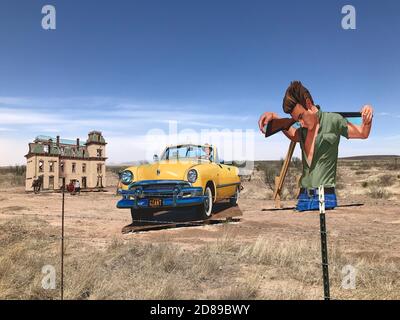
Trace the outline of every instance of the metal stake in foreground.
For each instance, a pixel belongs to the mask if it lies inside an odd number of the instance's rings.
[[[327,237],[326,225],[325,214],[325,204],[324,187],[322,184],[319,188],[319,199],[320,221],[320,226],[321,244],[322,266],[323,275],[324,297],[325,300],[330,300],[330,292],[329,277],[328,260]]]
[[[64,213],[65,193],[65,178],[63,178],[62,187],[62,221],[61,240],[61,300],[63,300],[64,296]]]

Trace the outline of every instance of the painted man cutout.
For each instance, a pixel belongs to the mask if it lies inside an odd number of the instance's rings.
[[[293,81],[288,88],[283,99],[283,109],[285,113],[290,114],[293,119],[299,123],[301,127],[297,129],[291,127],[287,130],[282,132],[290,139],[295,142],[299,142],[302,152],[302,158],[303,170],[301,180],[301,188],[296,208],[298,211],[315,210],[319,210],[318,193],[318,186],[324,185],[325,200],[327,209],[334,209],[337,205],[335,189],[338,152],[338,147],[341,135],[349,139],[364,139],[368,138],[371,128],[373,115],[373,109],[370,105],[366,105],[361,109],[362,121],[362,125],[356,125],[349,122],[339,114],[335,113],[323,112],[319,106],[315,104],[309,91],[298,81]],[[279,119],[278,114],[271,112],[267,112],[262,114],[259,120],[259,128],[265,135],[265,126],[273,119]]]

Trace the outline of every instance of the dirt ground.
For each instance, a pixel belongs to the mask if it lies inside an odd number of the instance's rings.
[[[131,218],[129,210],[117,209],[115,205],[120,197],[115,194],[115,189],[110,188],[105,192],[88,192],[73,196],[66,193],[65,200],[65,230],[66,238],[76,238],[94,241],[110,241],[114,238],[128,240],[133,238],[151,242],[168,239],[173,242],[184,245],[195,246],[218,238],[226,224],[216,225],[194,226],[152,231],[124,235],[120,232],[123,226],[130,224]],[[392,200],[371,200],[364,197],[339,202],[340,207],[327,212],[327,225],[331,237],[340,240],[344,246],[360,251],[376,251],[380,255],[400,260],[400,201]],[[319,239],[319,217],[318,212],[308,212],[300,213],[293,210],[295,201],[283,201],[283,206],[290,209],[275,210],[273,200],[241,199],[239,206],[243,214],[240,218],[240,222],[229,224],[230,229],[234,230],[237,238],[241,241],[251,241],[260,236],[267,236],[275,238],[282,238],[291,237],[304,239],[309,237]],[[36,216],[47,221],[52,225],[59,227],[61,223],[61,194],[57,193],[26,194],[22,188],[15,188],[11,190],[0,190],[0,204],[1,220],[30,215]],[[180,215],[194,215],[191,211],[157,213],[153,220],[164,221],[182,221]]]
[[[183,287],[167,288],[162,295],[133,296],[137,298],[199,298],[322,299],[322,283],[321,279],[319,217],[318,212],[296,213],[292,208],[296,202],[292,200],[282,201],[286,209],[274,210],[274,202],[254,193],[244,192],[239,202],[239,207],[243,214],[236,222],[196,226],[190,226],[127,234],[122,234],[120,230],[131,222],[130,211],[115,208],[119,197],[115,193],[115,188],[111,187],[105,192],[89,192],[74,196],[67,194],[65,198],[65,236],[69,258],[83,259],[85,252],[108,252],[107,261],[114,256],[113,245],[118,244],[115,250],[128,244],[167,246],[182,253],[179,257],[173,258],[175,267],[170,272],[164,267],[163,272],[168,276],[179,277],[178,268],[184,273],[194,266],[184,259],[192,259],[199,252],[205,253],[200,259],[210,259],[210,252],[216,253],[222,260],[215,260],[206,275],[198,279],[194,276],[184,275],[189,285],[180,278]],[[367,193],[361,193],[353,187],[358,181],[339,191],[339,207],[334,210],[327,211],[327,222],[331,272],[331,292],[335,299],[400,299],[400,198],[393,192],[390,197],[374,199]],[[10,189],[0,189],[0,226],[15,221],[24,221],[28,224],[35,219],[46,223],[45,230],[49,229],[48,240],[53,242],[54,259],[58,259],[58,253],[61,221],[61,193],[27,194],[21,186]],[[357,270],[356,287],[352,289],[343,288],[342,283],[345,275],[341,269],[348,264]],[[188,211],[159,213],[154,219],[162,221],[179,221],[195,213]],[[29,295],[2,292],[0,264],[0,296],[7,298],[33,297]],[[93,294],[90,298],[121,298],[120,294]],[[245,190],[250,190],[260,183],[256,176],[252,181],[244,183]],[[395,193],[399,181],[395,181],[390,187]],[[358,179],[370,179],[371,173],[366,173]],[[5,243],[11,247],[17,240],[9,240]],[[148,278],[146,288],[154,286]],[[184,268],[175,259],[187,263]],[[3,291],[10,286],[3,281]],[[83,298],[72,293],[69,298]],[[15,230],[15,223],[9,230]],[[264,194],[266,186],[260,192]],[[177,292],[184,292],[183,296]]]

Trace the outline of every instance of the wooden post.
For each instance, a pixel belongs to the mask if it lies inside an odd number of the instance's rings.
[[[280,199],[282,189],[285,178],[287,174],[288,169],[292,156],[296,146],[296,142],[292,141],[291,140],[287,154],[285,159],[279,176],[275,178],[275,189],[273,197],[274,197],[275,203],[275,208],[281,208],[281,204]]]
[[[280,183],[280,176],[276,176],[275,179],[275,189],[274,194],[275,208],[279,209],[282,208],[281,201],[281,191],[280,189],[278,193],[277,187]]]

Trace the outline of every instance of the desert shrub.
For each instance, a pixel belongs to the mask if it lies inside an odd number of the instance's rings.
[[[127,168],[126,166],[108,166],[107,169],[107,171],[114,173],[118,175],[120,171],[121,171]]]
[[[298,187],[297,182],[297,178],[301,175],[302,171],[302,164],[300,158],[294,158],[289,166],[289,168],[285,178],[285,180],[281,194],[281,199],[283,200],[292,199],[296,193]],[[279,161],[270,161],[257,164],[257,169],[263,172],[264,181],[271,191],[275,191],[275,177],[279,176],[284,160],[282,159]]]
[[[362,175],[368,173],[366,171],[362,170],[358,170],[354,173],[357,175]]]
[[[377,185],[382,187],[386,187],[391,186],[396,182],[396,178],[394,175],[386,174],[381,176],[380,176],[376,182]]]
[[[301,159],[297,157],[293,157],[292,160],[291,165],[296,169],[300,171],[302,170],[302,161]]]
[[[366,160],[362,162],[360,169],[368,170],[372,168],[373,166],[373,165],[372,161]]]
[[[365,188],[368,186],[368,181],[363,181],[362,183],[362,187]]]
[[[388,161],[385,167],[387,168],[385,169],[392,170],[400,170],[400,158],[398,157],[394,157],[394,158]]]
[[[25,181],[26,171],[26,166],[18,165],[14,165],[16,166],[0,167],[0,184],[10,186],[20,186],[24,185]]]
[[[264,180],[268,187],[273,191],[274,191],[275,187],[275,177],[279,175],[279,172],[277,168],[272,166],[271,166],[264,169]]]
[[[378,199],[388,199],[391,195],[385,188],[374,185],[372,186],[370,186],[368,194],[371,198]]]

